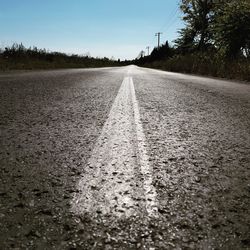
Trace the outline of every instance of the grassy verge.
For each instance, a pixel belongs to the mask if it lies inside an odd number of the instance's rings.
[[[94,58],[89,56],[71,55],[63,53],[57,52],[51,52],[44,49],[39,49],[36,47],[31,48],[26,48],[21,44],[14,43],[13,45],[4,49],[0,49],[0,71],[19,70],[45,69],[73,68],[82,68],[99,67],[116,66],[120,65],[120,61],[111,60],[107,58]]]
[[[230,79],[236,79],[241,80],[250,81],[250,60],[245,58],[234,60],[222,60],[215,56],[200,54],[195,54],[191,55],[179,55],[172,58],[160,61],[156,61],[151,63],[147,63],[142,66],[147,67],[169,71],[185,73],[196,74],[208,76],[220,77]]]
[[[116,66],[120,65],[116,62],[108,62],[100,59],[99,61],[98,59],[90,60],[86,59],[79,62],[65,61],[64,60],[60,61],[48,61],[36,59],[24,60],[18,60],[6,59],[0,58],[0,71],[17,70],[23,70],[44,69],[50,69],[71,68],[82,68],[101,67]]]

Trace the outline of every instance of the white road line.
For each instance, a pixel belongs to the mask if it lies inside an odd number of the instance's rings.
[[[143,206],[150,217],[157,214],[156,192],[152,184],[152,170],[148,160],[145,144],[145,136],[143,132],[133,81],[131,77],[125,77],[113,104],[107,120],[104,125],[102,132],[97,142],[82,178],[79,182],[78,186],[79,192],[72,200],[72,209],[76,214],[91,213],[112,214],[119,217],[123,215],[127,217],[141,212]],[[138,175],[142,176],[143,183],[139,183]]]
[[[137,138],[137,152],[138,162],[140,166],[142,175],[143,175],[144,179],[144,193],[146,200],[146,207],[147,211],[150,216],[156,216],[158,211],[157,206],[157,193],[153,185],[152,180],[153,182],[152,175],[152,168],[150,164],[149,163],[148,156],[146,148],[146,139],[144,134],[139,111],[139,106],[137,101],[134,87],[133,80],[132,78],[129,78],[130,82],[130,86],[131,90],[133,107]]]

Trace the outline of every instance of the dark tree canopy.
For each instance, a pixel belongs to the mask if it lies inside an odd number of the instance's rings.
[[[179,31],[180,36],[175,42],[178,51],[185,54],[196,51],[203,51],[213,47],[219,51],[221,55],[228,57],[249,56],[250,32],[250,0],[181,0],[180,8],[183,13],[183,19],[186,25],[184,28]]]
[[[217,9],[215,11],[214,23],[213,24],[212,29],[214,33],[215,44],[223,55],[227,57],[232,57],[234,58],[242,55],[249,56],[250,50],[250,1],[244,0],[232,0],[230,1],[224,1],[217,5]]]
[[[203,50],[207,48],[207,46],[211,39],[211,32],[209,28],[209,25],[211,21],[211,13],[214,5],[212,0],[181,0],[180,8],[184,14],[183,19],[186,25],[186,27],[180,30],[180,37],[175,41],[177,46],[181,52],[189,52],[195,50],[193,49]]]

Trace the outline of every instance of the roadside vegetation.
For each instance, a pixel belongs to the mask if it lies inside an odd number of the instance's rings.
[[[133,63],[142,66],[149,67],[178,72],[200,74],[244,80],[250,80],[250,0],[182,0],[180,4],[180,8],[183,13],[183,19],[185,23],[185,27],[179,31],[179,37],[174,42],[174,46],[169,46],[168,42],[159,48],[155,48],[149,56],[138,58]]]
[[[39,49],[36,47],[31,48],[26,48],[21,44],[14,43],[13,45],[0,49],[0,71],[15,70],[21,70],[44,69],[72,68],[84,68],[95,67],[118,66],[120,61],[113,60],[106,58],[94,58],[87,55],[86,56],[74,55],[69,55],[64,53],[54,52],[47,51],[46,49]]]

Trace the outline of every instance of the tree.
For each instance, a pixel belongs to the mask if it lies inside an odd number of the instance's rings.
[[[177,51],[178,51],[183,54],[191,52],[195,49],[194,40],[197,32],[193,29],[190,27],[185,27],[179,31],[180,37],[175,40],[176,48],[177,46]]]
[[[214,35],[215,44],[223,56],[234,58],[241,55],[250,56],[250,2],[247,0],[233,0],[229,1],[223,1],[219,2],[215,11],[214,22],[212,28]]]
[[[209,28],[210,22],[212,18],[211,17],[212,12],[214,5],[213,0],[181,0],[180,8],[184,14],[183,19],[187,26],[179,31],[180,36],[175,42],[178,48],[183,52],[188,52],[194,50],[194,49],[199,50],[203,50],[207,48],[209,44],[211,38],[211,34]]]
[[[152,61],[166,59],[172,56],[173,55],[173,51],[171,47],[170,48],[169,44],[167,40],[166,42],[163,46],[162,44],[159,48],[154,48],[154,49],[151,54],[150,56],[150,60]]]

